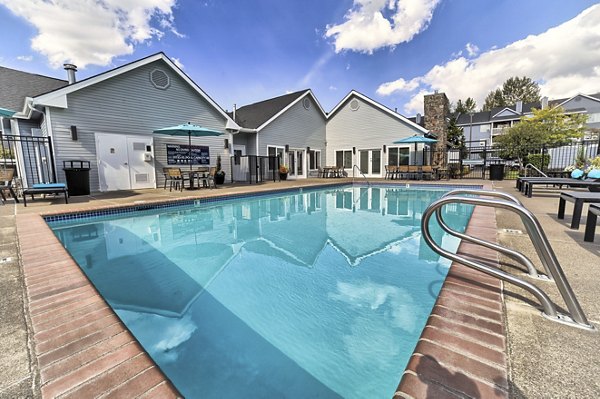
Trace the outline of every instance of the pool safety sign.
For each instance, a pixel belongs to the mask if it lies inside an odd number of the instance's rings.
[[[191,162],[190,159],[190,145],[166,144],[167,154],[167,165],[210,165],[209,146],[201,146],[191,145]]]

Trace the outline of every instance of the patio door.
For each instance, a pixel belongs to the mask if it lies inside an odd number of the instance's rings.
[[[288,153],[288,168],[289,166],[288,178],[293,179],[301,178],[305,178],[306,176],[305,154],[305,150],[298,150],[290,149]]]
[[[359,150],[359,165],[361,172],[367,176],[374,177],[381,177],[381,150],[378,149],[374,150]]]
[[[108,191],[155,188],[155,175],[153,157],[153,140],[151,136],[110,134],[96,133],[95,137],[100,191]]]

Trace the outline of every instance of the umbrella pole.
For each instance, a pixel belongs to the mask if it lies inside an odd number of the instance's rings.
[[[188,131],[189,147],[189,168],[191,172],[192,170],[192,157],[191,140],[191,131]]]

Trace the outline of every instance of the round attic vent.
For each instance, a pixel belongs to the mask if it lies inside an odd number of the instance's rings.
[[[353,111],[355,111],[359,109],[360,105],[359,101],[355,99],[353,99],[350,103],[350,109]]]
[[[310,108],[311,104],[310,99],[308,98],[304,98],[302,103],[304,107],[304,108],[308,110]]]
[[[168,75],[162,70],[158,69],[155,69],[150,72],[150,80],[154,87],[158,88],[159,89],[165,89],[169,87],[170,85],[170,79]]]

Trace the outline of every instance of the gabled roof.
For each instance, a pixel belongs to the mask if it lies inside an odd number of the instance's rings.
[[[520,115],[516,110],[509,107],[504,107],[506,108],[503,108],[499,111],[492,114],[492,118],[502,117],[513,116],[520,116]],[[505,112],[506,110],[507,114],[508,115],[499,115]]]
[[[31,97],[66,86],[68,82],[64,80],[49,77],[8,68],[0,66],[0,107],[18,111],[23,109],[26,97]]]
[[[424,133],[428,133],[428,130],[411,120],[368,97],[359,92],[355,90],[351,90],[329,113],[326,118],[331,119],[340,108],[348,101],[353,97],[359,98],[365,102],[391,116],[407,124]]]
[[[237,109],[235,113],[235,122],[243,128],[261,130],[278,117],[306,96],[310,96],[317,105],[324,118],[326,118],[326,115],[318,101],[309,88],[304,90],[295,92],[276,97],[255,103],[243,106]],[[228,113],[232,117],[233,113]]]
[[[587,95],[579,93],[569,98],[560,100],[556,100],[555,102],[560,102],[557,104],[553,106],[562,106],[575,98],[580,96],[591,100],[596,102],[600,102],[600,93],[598,93],[591,95]]]
[[[51,106],[61,108],[68,108],[67,95],[71,93],[104,81],[106,80],[133,70],[142,66],[161,60],[166,63],[169,67],[187,83],[216,110],[226,119],[228,126],[233,128],[237,126],[229,124],[232,122],[228,114],[187,75],[168,58],[163,52],[160,52],[113,69],[85,79],[58,89],[34,96],[33,100],[33,104]]]

